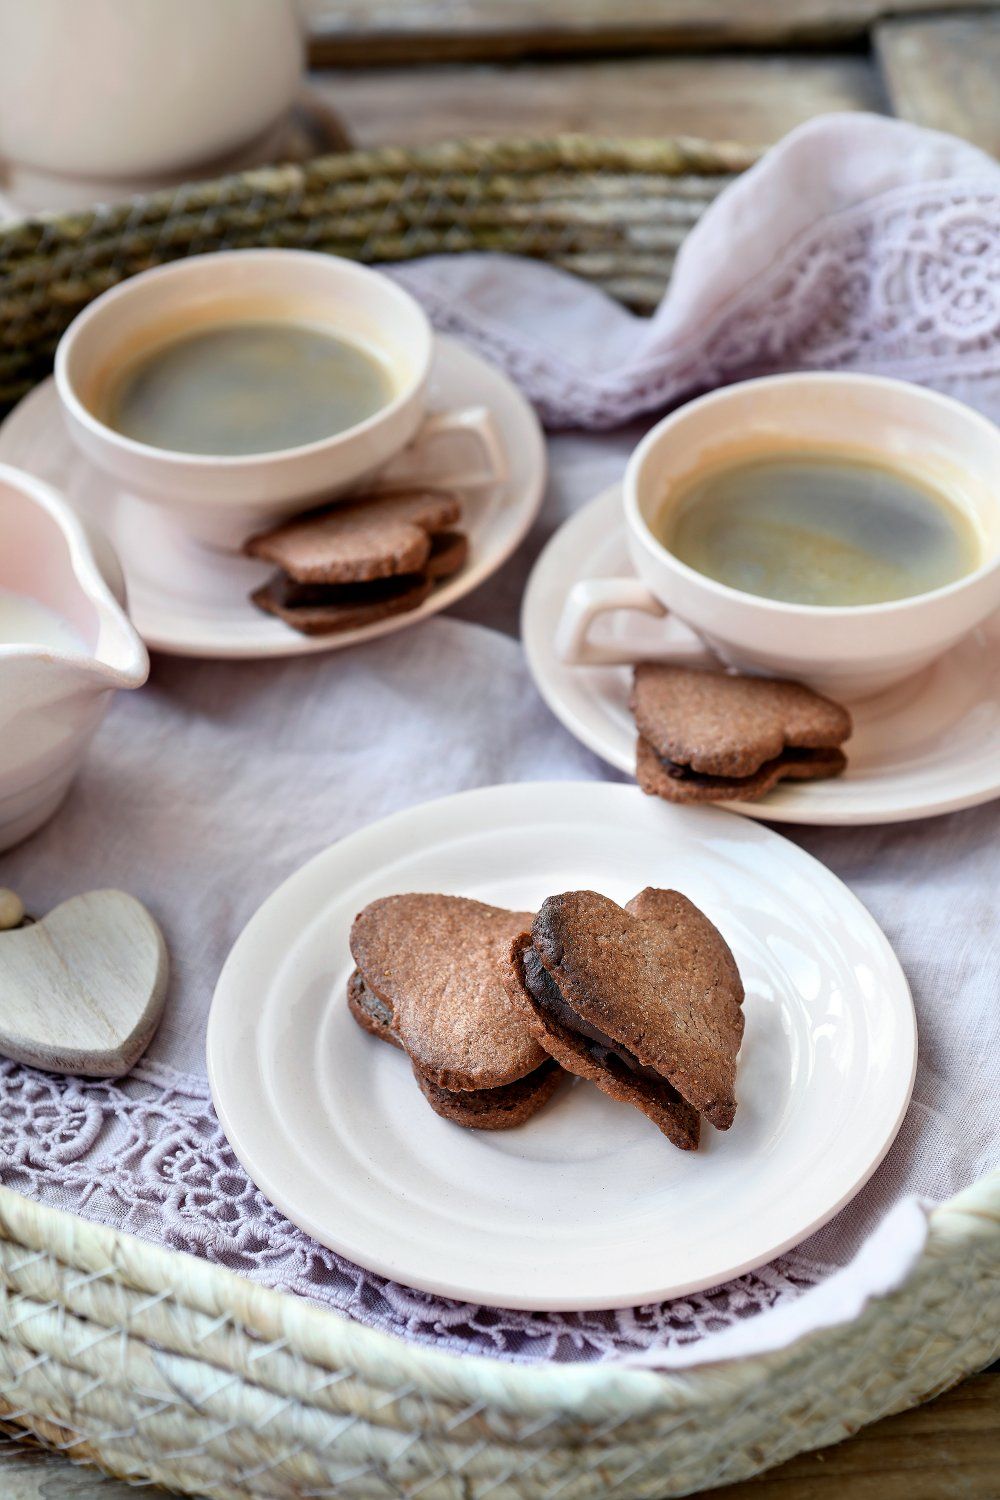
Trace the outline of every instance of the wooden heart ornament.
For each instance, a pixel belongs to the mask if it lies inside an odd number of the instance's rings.
[[[119,890],[102,890],[75,896],[32,924],[0,932],[0,1054],[40,1069],[96,1077],[119,1077],[130,1070],[150,1042],[162,1014],[170,965],[161,929],[138,900]]]

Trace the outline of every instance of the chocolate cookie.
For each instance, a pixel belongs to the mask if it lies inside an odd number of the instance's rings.
[[[643,791],[674,801],[752,800],[763,795],[782,779],[821,779],[841,773],[847,764],[841,745],[853,728],[848,710],[799,683],[709,670],[645,663],[636,666],[630,706],[638,729],[637,778]]]
[[[422,573],[430,556],[433,536],[453,526],[460,516],[460,503],[452,494],[421,490],[391,495],[379,495],[339,503],[309,513],[250,539],[245,545],[247,555],[275,563],[290,579],[307,584],[348,584]]]
[[[721,935],[705,915],[679,892],[647,888],[623,909],[606,897],[588,891],[568,893],[547,899],[527,932],[513,939],[503,971],[510,998],[521,1007],[537,1039],[564,1068],[590,1079],[612,1097],[633,1104],[649,1116],[672,1142],[685,1150],[698,1147],[700,1114],[720,1129],[730,1128],[736,1107],[734,1092],[736,1060],[743,1033],[743,989],[733,956]]]
[[[500,961],[515,935],[531,922],[531,913],[513,912],[464,898],[433,894],[413,894],[382,898],[365,907],[352,924],[351,949],[357,967],[348,984],[348,1004],[355,1019],[368,1031],[408,1053],[419,1085],[436,1112],[461,1124],[493,1129],[521,1123],[548,1099],[559,1081],[560,1071],[533,1037],[523,1016],[510,1001],[501,978]]]
[[[464,533],[456,532],[442,532],[435,535],[432,539],[431,551],[425,565],[425,573],[431,580],[438,582],[452,576],[463,568],[468,558],[469,546],[468,539]]]
[[[411,1060],[414,1076],[424,1096],[438,1115],[469,1128],[502,1129],[519,1125],[529,1118],[551,1097],[563,1075],[557,1063],[548,1055],[530,1072],[506,1085],[475,1089],[447,1089],[436,1083]],[[401,1050],[406,1050],[394,1031],[392,1008],[369,990],[359,971],[355,970],[349,979],[347,993],[348,1005],[355,1020],[367,1031]]]
[[[565,1075],[555,1060],[549,1057],[529,1074],[504,1086],[474,1090],[447,1090],[434,1083],[414,1065],[413,1071],[418,1085],[431,1107],[442,1117],[467,1128],[493,1130],[516,1127],[530,1118],[548,1101]]]
[[[297,584],[278,573],[269,582],[253,592],[251,599],[261,609],[280,618],[299,632],[308,635],[325,635],[358,628],[388,617],[418,608],[429,596],[433,587],[433,580],[427,575],[408,575],[356,585],[318,586]]]

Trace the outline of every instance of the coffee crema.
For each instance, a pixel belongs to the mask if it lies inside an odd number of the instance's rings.
[[[96,415],[122,435],[153,447],[188,454],[234,456],[288,450],[340,434],[375,414],[394,398],[392,374],[377,356],[356,344],[315,326],[273,320],[236,322],[202,328],[154,346],[128,362],[111,385]]]
[[[946,495],[897,468],[837,453],[807,450],[756,457],[696,474],[674,487],[652,529],[658,540],[682,562],[702,574],[739,591],[789,603],[828,607],[861,606],[898,600],[938,589],[972,572],[980,562],[980,547],[973,523]]]

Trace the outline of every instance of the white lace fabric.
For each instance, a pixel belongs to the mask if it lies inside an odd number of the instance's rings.
[[[687,1344],[775,1304],[781,1296],[818,1283],[825,1271],[814,1262],[792,1255],[718,1289],[669,1303],[621,1311],[578,1313],[530,1313],[475,1306],[423,1293],[372,1274],[313,1241],[279,1214],[247,1178],[222,1133],[203,1081],[156,1066],[139,1067],[124,1086],[93,1080],[62,1080],[0,1061],[0,1084],[4,1105],[0,1128],[4,1183],[37,1200],[71,1208],[84,1216],[224,1265],[276,1289],[305,1296],[374,1327],[427,1345],[517,1361],[594,1360]]]
[[[913,1104],[895,1146],[862,1195],[804,1247],[723,1287],[653,1307],[601,1313],[518,1313],[456,1303],[395,1284],[351,1264],[292,1226],[250,1183],[221,1133],[204,1081],[204,1027],[213,985],[227,951],[264,896],[322,846],[398,808],[472,786],[525,779],[613,777],[554,721],[536,694],[509,629],[528,566],[551,528],[618,474],[635,434],[555,437],[550,446],[553,475],[540,526],[515,560],[448,618],[328,657],[248,664],[157,660],[148,688],[118,697],[71,798],[45,831],[0,859],[0,883],[15,886],[36,913],[81,889],[120,885],[146,901],[165,929],[174,969],[167,1014],[144,1064],[122,1084],[55,1078],[0,1060],[0,1181],[30,1197],[222,1264],[273,1287],[319,1301],[356,1320],[430,1346],[521,1361],[663,1359],[756,1324],[756,1314],[810,1304],[801,1295],[847,1264],[901,1197],[946,1197],[995,1164],[1000,1025],[990,953],[999,843],[995,808],[888,829],[794,830],[792,836],[841,875],[874,912],[902,959],[917,1003],[921,1056]],[[503,363],[555,425],[606,429],[698,390],[750,374],[789,368],[862,368],[928,382],[1000,415],[1000,168],[967,145],[895,122],[852,116],[812,122],[787,140],[716,200],[687,240],[661,310],[647,322],[547,266],[489,256],[437,259],[396,270],[442,325],[458,330]],[[893,1261],[900,1276],[921,1243],[920,1215],[901,1221]],[[878,1283],[856,1280],[847,1308]]]
[[[790,369],[857,369],[931,385],[990,412],[1000,410],[1000,167],[980,151],[948,137],[872,116],[845,115],[812,122],[796,131],[725,191],[697,224],[680,251],[670,287],[652,320],[637,319],[592,289],[582,289],[576,304],[554,292],[552,270],[524,261],[509,267],[503,296],[488,268],[502,257],[434,258],[392,271],[424,301],[438,325],[470,336],[513,374],[552,426],[611,427],[722,383]]]

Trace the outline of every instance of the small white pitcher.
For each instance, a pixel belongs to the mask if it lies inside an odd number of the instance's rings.
[[[0,639],[0,851],[34,832],[59,808],[116,688],[138,688],[148,678],[149,656],[115,595],[122,593],[111,551],[98,562],[95,548],[79,520],[49,485],[10,466],[0,464],[0,588],[34,601],[64,620],[80,643],[78,649],[61,649],[50,644],[11,644]]]

